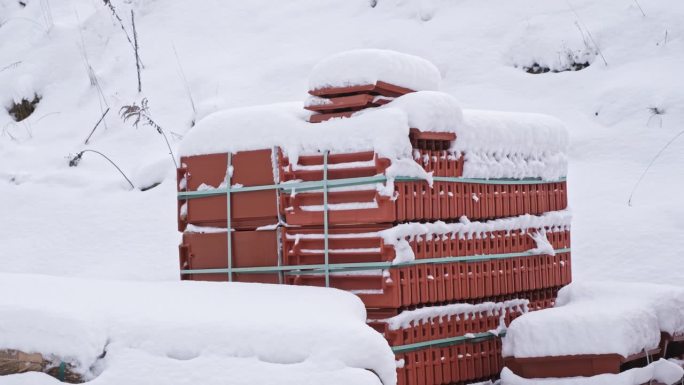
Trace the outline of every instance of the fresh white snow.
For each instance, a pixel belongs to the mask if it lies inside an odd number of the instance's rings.
[[[644,281],[682,285],[681,251],[684,247],[684,206],[678,193],[684,186],[677,173],[684,161],[684,139],[675,140],[655,163],[634,194],[631,207],[625,204],[635,183],[656,153],[680,131],[684,115],[684,77],[680,76],[684,61],[684,2],[639,0],[639,4],[624,0],[552,2],[526,0],[464,1],[379,0],[373,8],[368,0],[314,0],[226,2],[150,1],[113,1],[130,32],[130,8],[135,10],[143,63],[143,95],[137,93],[133,53],[120,27],[102,2],[82,0],[28,1],[24,8],[16,0],[0,0],[0,106],[37,93],[43,97],[32,117],[17,123],[0,107],[0,271],[108,280],[178,281],[175,179],[171,160],[168,156],[166,180],[147,192],[133,191],[106,160],[87,152],[78,167],[69,169],[67,155],[89,147],[109,155],[135,182],[157,180],[168,151],[161,136],[149,126],[132,127],[117,116],[120,107],[147,96],[152,117],[165,129],[177,156],[181,138],[196,135],[192,124],[219,110],[305,99],[311,71],[324,57],[356,48],[384,48],[416,55],[432,62],[441,75],[440,90],[459,100],[467,124],[470,109],[542,113],[557,117],[569,129],[569,196],[573,214],[573,279],[578,282],[593,280]],[[239,363],[230,357],[142,360],[147,353],[138,349],[125,359],[112,353],[109,383],[133,383],[154,376],[161,382],[206,371],[209,375],[193,382],[211,383]],[[594,61],[583,71],[530,75],[521,69],[536,62],[557,69],[566,66],[569,52]],[[537,174],[536,158],[553,161],[544,154],[526,157],[493,155],[514,162],[514,175]],[[486,150],[477,158],[471,157],[465,175],[479,177],[477,163],[492,163]],[[285,374],[268,375],[281,366],[265,364],[252,371],[264,375],[263,382],[285,379]],[[46,376],[29,374],[2,379],[16,383],[54,382]],[[270,140],[256,122],[240,128],[267,144]],[[111,110],[85,147],[83,141],[107,106]],[[299,103],[291,109],[303,120],[308,114]],[[354,144],[367,145],[368,132]],[[205,136],[211,147],[219,136]]]
[[[333,87],[343,87],[359,85],[373,85],[381,81],[416,91],[425,90],[438,90],[441,82],[440,72],[433,64],[424,58],[394,51],[378,49],[359,49],[333,54],[323,59],[314,66],[309,76],[309,90]]]
[[[462,318],[467,319],[475,314],[482,313],[500,316],[500,321],[499,328],[505,331],[504,317],[510,312],[527,313],[529,301],[524,299],[517,299],[501,302],[487,302],[479,304],[453,304],[438,306],[429,306],[412,310],[406,310],[393,317],[383,320],[388,323],[390,330],[395,330],[408,328],[415,325],[420,322],[425,323],[429,322],[433,323],[435,319],[450,318],[454,317],[458,319]]]
[[[607,283],[575,283],[560,290],[556,307],[528,314],[513,321],[503,342],[503,356],[526,357],[557,356],[583,354],[619,354],[624,357],[657,347],[661,338],[661,332],[666,332],[672,335],[684,333],[684,289],[676,286],[647,284]]]
[[[113,380],[124,381],[118,376],[125,367],[120,362],[142,359],[136,366],[158,362],[164,367],[178,360],[198,360],[197,365],[203,367],[214,361],[230,371],[225,375],[252,378],[251,370],[268,370],[259,375],[266,379],[280,372],[284,375],[291,373],[298,378],[324,378],[322,372],[333,371],[341,385],[356,377],[369,384],[379,382],[350,368],[373,370],[384,384],[392,384],[396,379],[394,357],[383,337],[365,324],[366,313],[362,302],[354,295],[339,290],[309,287],[235,283],[181,282],[154,283],[106,281],[31,275],[0,273],[0,292],[7,293],[0,302],[0,344],[4,348],[43,353],[72,364],[88,378],[100,374]],[[103,359],[97,359],[104,351],[108,352]],[[195,373],[202,378],[210,373]],[[110,361],[115,369],[109,374]]]

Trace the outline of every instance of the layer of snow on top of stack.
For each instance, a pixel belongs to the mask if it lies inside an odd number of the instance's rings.
[[[474,178],[515,178],[538,177],[549,180],[565,176],[567,172],[567,132],[559,120],[543,115],[464,110],[463,114],[452,96],[439,92],[423,91],[405,95],[382,107],[361,111],[350,118],[329,120],[315,125],[306,121],[309,113],[297,102],[225,110],[214,113],[201,120],[186,137],[180,147],[180,155],[185,156],[261,149],[279,146],[294,163],[299,155],[326,150],[333,152],[352,152],[373,150],[380,156],[395,160],[412,158],[412,150],[409,138],[409,128],[416,128],[426,132],[456,132],[457,138],[452,145],[452,151],[465,157],[464,176]]]
[[[567,150],[569,143],[567,130],[561,121],[549,115],[477,110],[464,110],[463,115],[464,125],[456,128],[457,139],[453,144],[451,150],[465,157],[463,176],[473,178],[517,178],[540,177],[547,180],[554,180],[567,175]]]
[[[308,287],[237,283],[180,282],[148,283],[82,280],[42,276],[0,274],[0,291],[13,294],[0,297],[0,348],[52,354],[76,365],[79,371],[88,374],[91,367],[106,348],[105,361],[118,359],[115,353],[128,355],[130,350],[164,359],[170,357],[193,358],[218,357],[233,365],[237,373],[240,367],[249,364],[236,358],[249,358],[267,363],[286,364],[309,362],[328,368],[372,369],[386,385],[396,380],[394,357],[385,339],[365,324],[366,313],[362,302],[354,295],[338,290]],[[270,384],[277,379],[264,379]],[[250,379],[250,373],[242,373]]]
[[[279,146],[294,163],[300,154],[313,153],[324,150],[335,152],[352,152],[374,150],[380,156],[392,159],[411,158],[411,146],[408,139],[409,127],[406,114],[397,109],[380,109],[348,119],[335,119],[315,124],[306,122],[309,113],[302,108],[302,103],[294,102],[225,110],[214,113],[199,121],[183,141],[180,147],[180,156],[262,149]]]
[[[556,308],[530,313],[513,321],[509,328],[503,344],[503,356],[526,357],[535,357],[586,354],[619,354],[625,357],[657,347],[663,331],[672,335],[684,333],[684,289],[672,286],[645,284],[607,283],[574,283],[560,291]]]
[[[378,109],[369,109],[358,112],[356,116],[382,109],[398,109],[402,111],[406,114],[408,123],[411,128],[416,128],[425,132],[456,132],[464,126],[463,117],[463,113],[459,103],[454,97],[446,93],[435,91],[420,91],[407,94],[396,98],[391,102]]]
[[[540,177],[549,181],[566,176],[568,136],[563,124],[556,119],[545,115],[480,111],[463,111],[455,98],[448,94],[436,91],[439,75],[431,64],[422,59],[389,51],[361,50],[341,54],[325,60],[315,68],[313,78],[324,77],[325,71],[332,71],[330,79],[347,79],[345,84],[361,82],[365,84],[378,80],[370,73],[391,76],[406,76],[407,82],[414,82],[412,88],[425,90],[406,94],[379,108],[370,108],[357,112],[351,118],[335,119],[313,124],[306,121],[311,112],[304,111],[301,103],[287,103],[227,110],[214,113],[201,120],[186,137],[181,145],[180,154],[184,156],[260,149],[278,146],[295,162],[300,154],[323,151],[340,152],[374,151],[380,156],[395,160],[413,158],[408,129],[415,128],[425,132],[453,132],[457,136],[451,147],[452,156],[465,156],[464,176],[474,178],[529,178]],[[350,65],[363,58],[367,59],[377,54],[382,59],[367,66]],[[420,175],[416,172],[406,176]]]
[[[374,49],[361,49],[338,53],[325,58],[314,67],[309,78],[309,89],[314,90],[335,87],[343,87],[363,85],[373,85],[380,81],[416,91],[425,90],[440,90],[441,76],[438,69],[430,62],[420,57],[388,50]]]

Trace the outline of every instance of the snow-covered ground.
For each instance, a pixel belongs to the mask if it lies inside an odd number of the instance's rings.
[[[316,63],[330,54],[353,48],[388,48],[421,56],[435,63],[442,75],[442,90],[456,96],[463,107],[546,113],[562,119],[570,131],[570,204],[574,213],[573,234],[574,277],[578,280],[640,280],[681,284],[680,251],[684,246],[684,207],[679,196],[684,140],[675,141],[654,164],[627,206],[630,191],[651,159],[681,128],[684,106],[680,68],[684,68],[683,3],[676,1],[639,1],[646,17],[632,0],[550,2],[516,1],[411,1],[379,0],[374,8],[369,1],[297,1],[201,2],[113,1],[130,32],[130,7],[135,8],[141,55],[143,95],[149,99],[152,117],[168,131],[173,147],[191,130],[191,122],[221,108],[305,99],[309,74]],[[1,0],[0,5],[0,104],[38,93],[42,98],[34,115],[17,124],[0,108],[0,191],[3,220],[0,225],[2,271],[122,279],[177,280],[175,207],[173,168],[162,137],[151,127],[132,128],[118,117],[119,107],[139,100],[132,49],[108,8],[98,1],[29,1],[24,9],[14,0]],[[133,191],[111,165],[94,153],[86,153],[78,168],[69,168],[66,156],[87,147],[107,154],[137,183],[144,185],[160,173],[167,176],[163,184],[147,192]],[[581,71],[531,75],[521,69],[536,62],[553,68],[564,65],[567,52],[587,53],[592,65]],[[83,142],[106,106],[111,110],[86,147]],[[89,83],[86,57],[104,97]],[[194,115],[182,77],[186,79],[198,113]],[[653,116],[650,108],[657,108],[665,114]],[[609,65],[596,53],[596,44]]]
[[[142,63],[142,94],[138,94],[133,50],[105,3],[95,0],[27,0],[25,8],[15,0],[0,0],[0,106],[37,94],[42,97],[33,116],[17,123],[0,107],[0,281],[31,281],[35,290],[49,297],[53,282],[36,274],[95,279],[178,281],[175,170],[162,137],[150,126],[133,127],[117,116],[121,107],[148,97],[151,116],[165,129],[175,151],[196,121],[219,109],[306,99],[312,68],[323,58],[340,51],[359,48],[386,48],[421,56],[435,64],[442,77],[441,90],[455,96],[464,108],[546,113],[562,120],[570,131],[570,205],[573,212],[573,273],[576,281],[634,280],[682,285],[681,251],[684,247],[684,206],[679,195],[683,185],[684,137],[672,143],[647,173],[628,207],[631,190],[655,154],[682,129],[684,118],[684,23],[684,3],[677,0],[576,0],[543,2],[528,0],[393,0],[189,1],[121,0],[112,2],[130,32],[130,9],[134,9]],[[135,362],[154,362],[170,378],[184,368],[189,372],[248,364],[226,356],[202,355],[179,366],[177,360],[139,349],[111,357],[111,378],[149,378],[151,368],[130,366]],[[68,167],[68,156],[86,148],[101,151],[117,163],[139,188],[163,181],[150,191],[129,190],[128,184],[104,158],[86,152],[77,168]],[[522,69],[536,63],[557,70],[573,64],[571,59],[592,64],[579,72],[529,74]],[[354,376],[370,381],[375,378],[340,364],[340,384]],[[275,373],[274,364],[252,361],[255,373]],[[107,107],[110,111],[86,146],[83,142]],[[332,369],[330,360],[310,371]],[[59,279],[66,287],[80,280]],[[162,283],[177,291],[178,283]],[[25,377],[3,381],[32,381]]]

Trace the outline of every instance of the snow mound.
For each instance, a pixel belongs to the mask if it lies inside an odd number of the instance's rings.
[[[190,359],[176,358],[150,354],[142,350],[125,348],[113,348],[108,351],[106,370],[98,377],[87,383],[94,385],[148,385],[153,384],[176,385],[200,384],[207,385],[249,385],[258,384],[281,385],[324,384],[345,385],[350,384],[373,385],[381,385],[379,378],[367,370],[334,365],[324,366],[308,361],[299,363],[283,364],[265,362],[253,357],[228,357],[217,355],[204,355]],[[2,385],[63,385],[64,383],[43,373],[30,372],[2,377]]]
[[[148,283],[70,279],[44,276],[0,274],[0,292],[13,294],[0,297],[0,347],[57,356],[75,365],[79,372],[91,377],[98,374],[99,356],[106,350],[105,365],[139,356],[150,357],[148,361],[160,361],[162,366],[168,365],[168,357],[194,361],[201,366],[216,360],[235,368],[246,381],[258,374],[239,367],[251,368],[299,365],[303,368],[299,378],[314,364],[324,369],[371,369],[386,384],[394,383],[396,377],[394,357],[386,341],[365,323],[366,314],[362,302],[355,296],[340,290],[276,285],[233,283],[182,282]],[[103,378],[115,374],[105,369]]]
[[[649,308],[657,318],[660,331],[668,333],[672,335],[684,333],[684,288],[675,286],[638,283],[629,284],[629,283],[596,282],[594,283],[576,283],[561,290],[556,302],[558,306],[584,301],[593,302],[608,298],[623,298],[633,303],[638,303],[642,306]]]
[[[645,367],[632,369],[618,374],[606,374],[589,377],[557,378],[533,379],[528,379],[517,376],[509,368],[504,368],[501,374],[501,379],[502,385],[640,385],[648,383],[652,380],[668,385],[678,384],[684,374],[684,370],[677,365],[664,359],[661,359],[652,363]]]
[[[381,81],[416,91],[427,90],[440,90],[441,76],[439,70],[431,63],[423,58],[390,50],[374,49],[361,49],[338,53],[325,58],[314,67],[309,76],[309,89],[313,90],[332,87],[343,87],[361,85],[372,85]]]
[[[557,356],[583,354],[605,354],[616,353],[624,357],[657,347],[661,337],[661,331],[673,334],[684,333],[684,289],[672,286],[644,284],[599,283],[574,283],[560,291],[556,307],[551,309],[530,313],[513,321],[503,342],[503,356],[526,357]]]

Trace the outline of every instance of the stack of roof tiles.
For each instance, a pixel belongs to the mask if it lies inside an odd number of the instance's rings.
[[[500,335],[511,320],[527,311],[552,307],[558,289],[571,282],[570,236],[568,223],[549,223],[535,227],[512,227],[482,231],[471,230],[461,217],[481,221],[484,226],[498,219],[560,211],[567,207],[566,181],[536,182],[457,181],[463,176],[464,158],[448,151],[458,138],[452,132],[425,132],[414,128],[409,133],[415,161],[434,176],[453,178],[445,181],[397,180],[391,196],[380,194],[374,184],[294,192],[284,188],[269,188],[178,200],[179,229],[184,233],[179,255],[183,279],[329,286],[349,291],[359,296],[366,306],[370,325],[385,335],[397,356],[399,384],[430,385],[473,382],[496,378],[503,367]],[[276,147],[258,150],[182,157],[178,172],[179,192],[202,191],[204,186],[225,186],[227,168],[231,185],[243,188],[279,184],[360,179],[384,175],[393,162],[372,151],[302,155],[292,161]],[[413,90],[379,81],[373,84],[315,89],[305,107],[312,112],[309,123],[348,117],[364,109],[377,107]],[[536,252],[540,233],[556,252]],[[298,266],[325,266],[330,267],[313,271]],[[398,231],[419,224],[421,231]],[[459,232],[448,226],[461,224],[464,230]],[[413,256],[407,264],[401,261],[407,253]],[[226,231],[229,222],[231,239]]]

